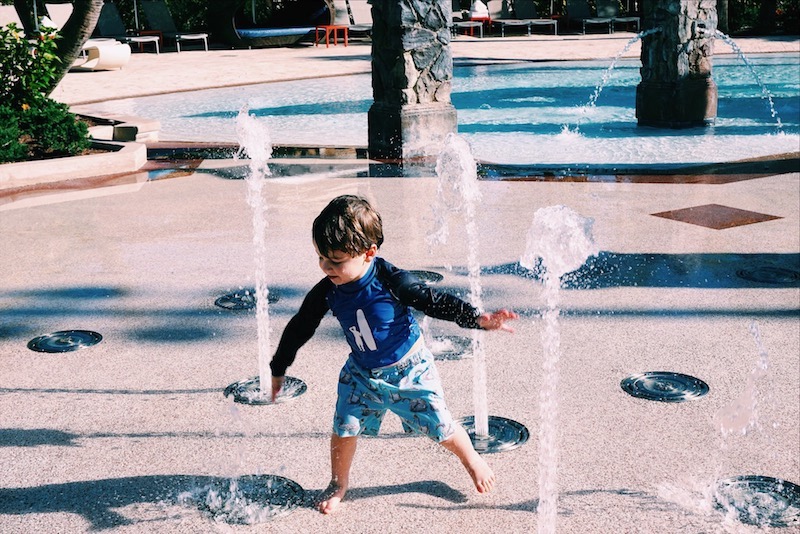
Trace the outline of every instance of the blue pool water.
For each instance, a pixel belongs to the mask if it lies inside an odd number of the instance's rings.
[[[713,74],[719,90],[718,115],[714,127],[679,130],[656,129],[637,126],[635,115],[635,88],[639,81],[639,60],[622,60],[609,72],[610,61],[568,61],[461,66],[454,69],[452,100],[458,112],[459,131],[471,143],[476,159],[495,163],[580,165],[601,163],[608,164],[710,163],[739,160],[800,150],[800,58],[782,54],[748,57],[750,64],[772,97],[778,118],[772,117],[770,106],[749,68],[736,56],[715,56]],[[321,146],[367,146],[367,112],[372,102],[370,74],[254,85],[111,101],[98,105],[99,110],[159,119],[162,124],[161,140],[236,142],[235,117],[244,106],[267,122],[274,145]],[[608,79],[594,106],[586,106],[606,75]]]

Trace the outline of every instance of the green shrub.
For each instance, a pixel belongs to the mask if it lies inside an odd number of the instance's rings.
[[[56,54],[58,33],[54,28],[42,28],[41,32],[32,38],[27,38],[14,22],[4,27],[0,27],[0,101],[12,107],[18,107],[26,104],[31,106],[35,100],[46,95],[57,74],[57,63],[60,61]]]
[[[87,124],[77,120],[73,114],[69,112],[68,106],[50,99],[41,99],[36,105],[22,111],[19,116],[20,130],[32,139],[28,145],[30,157],[38,159],[52,157],[73,155],[81,152],[89,147]]]
[[[20,142],[22,135],[19,125],[16,113],[9,107],[4,105],[0,105],[0,163],[19,161],[26,159],[28,154],[28,149],[26,145]]]
[[[73,155],[83,152],[89,145],[87,124],[78,121],[65,105],[51,99],[45,95],[56,76],[59,58],[55,55],[57,32],[51,28],[42,28],[40,33],[29,40],[14,23],[0,29],[0,120],[0,163],[24,160]]]

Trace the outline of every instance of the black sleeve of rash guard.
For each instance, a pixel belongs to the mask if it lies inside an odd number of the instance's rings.
[[[434,290],[412,273],[399,269],[385,261],[380,273],[387,286],[393,294],[401,303],[414,308],[433,318],[452,321],[461,327],[476,329],[481,327],[476,323],[481,312],[470,304],[459,298],[448,293]]]
[[[313,336],[322,319],[329,309],[326,300],[326,295],[332,284],[330,280],[325,278],[314,286],[306,296],[299,310],[288,323],[282,334],[278,347],[270,364],[272,376],[284,376],[287,369],[293,362],[299,349]]]

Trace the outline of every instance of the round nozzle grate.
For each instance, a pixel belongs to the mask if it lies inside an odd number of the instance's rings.
[[[203,511],[210,515],[215,521],[233,524],[250,524],[267,522],[287,515],[303,504],[305,499],[305,492],[299,484],[289,479],[275,475],[247,475],[233,479],[216,481],[196,492],[189,498]]]
[[[233,394],[234,401],[238,403],[254,405],[265,405],[281,403],[303,394],[307,390],[307,386],[302,380],[290,376],[286,376],[283,388],[278,394],[274,403],[271,401],[271,391],[267,391],[263,396],[260,386],[260,377],[255,377],[236,382],[228,386],[224,391],[225,398]]]
[[[436,360],[459,360],[471,356],[472,346],[472,339],[461,336],[433,336],[430,340],[426,338],[426,344]]]
[[[30,350],[47,353],[58,353],[69,352],[92,346],[98,343],[103,339],[102,335],[96,332],[85,330],[64,330],[36,337],[28,342],[27,346]]]
[[[244,289],[220,297],[215,300],[215,305],[228,310],[247,310],[256,308],[256,294],[255,289]],[[278,301],[280,297],[276,292],[271,290],[268,295],[268,303],[272,304]]]
[[[753,282],[780,285],[795,284],[800,282],[800,272],[780,267],[766,266],[760,266],[754,268],[736,270],[736,275],[741,278]]]
[[[437,284],[442,281],[444,277],[439,273],[433,271],[419,270],[410,270],[409,272],[417,276],[420,280],[429,285]]]
[[[718,482],[714,497],[717,508],[727,514],[734,513],[740,522],[761,527],[769,526],[774,527],[800,526],[800,486],[784,480],[764,476],[748,475],[724,479]]]
[[[634,397],[663,402],[683,402],[704,396],[709,390],[708,385],[701,380],[691,376],[672,372],[646,372],[627,377],[621,381],[621,388]]]
[[[492,453],[509,451],[522,446],[529,438],[529,431],[525,426],[518,422],[506,418],[489,415],[488,420],[489,435],[485,437],[481,436],[476,436],[474,420],[474,416],[468,416],[457,420],[466,430],[476,451],[480,453]]]

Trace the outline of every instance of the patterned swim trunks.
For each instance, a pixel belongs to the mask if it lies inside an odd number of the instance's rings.
[[[408,354],[391,366],[371,370],[360,367],[349,357],[339,374],[338,397],[333,427],[334,433],[341,437],[350,437],[362,434],[373,436],[377,435],[385,412],[389,410],[399,416],[405,426],[438,442],[444,441],[453,435],[455,424],[444,400],[442,387],[432,354],[424,344],[419,350]]]

